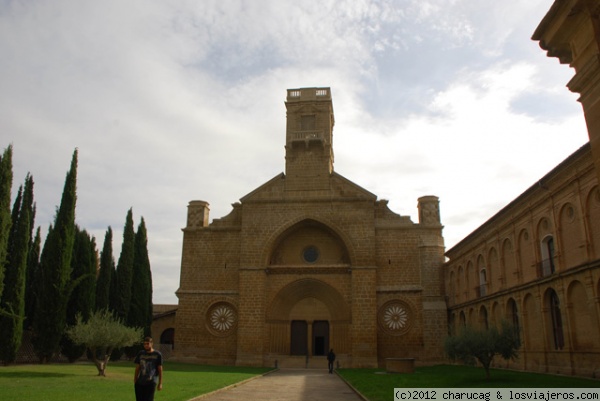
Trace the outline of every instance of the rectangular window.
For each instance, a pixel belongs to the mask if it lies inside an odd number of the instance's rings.
[[[314,115],[305,115],[301,116],[301,131],[311,131],[315,130],[316,124],[316,116]]]

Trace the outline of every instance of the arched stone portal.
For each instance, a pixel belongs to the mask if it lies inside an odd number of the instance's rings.
[[[312,278],[296,280],[282,288],[270,303],[267,314],[267,324],[269,328],[269,351],[271,355],[287,356],[291,355],[314,356],[321,356],[326,354],[329,348],[334,348],[339,355],[349,353],[348,347],[350,334],[349,330],[351,315],[349,306],[337,289],[322,281]]]

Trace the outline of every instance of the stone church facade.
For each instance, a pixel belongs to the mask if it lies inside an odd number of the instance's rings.
[[[444,247],[438,197],[425,195],[418,200],[418,223],[391,211],[383,200],[334,171],[333,144],[334,112],[330,88],[300,88],[286,91],[287,122],[285,137],[285,171],[240,199],[227,216],[209,222],[209,203],[191,200],[188,207],[187,225],[184,229],[179,299],[176,320],[174,358],[206,363],[259,366],[324,366],[325,355],[331,347],[336,353],[341,367],[383,367],[386,358],[415,358],[418,363],[435,363],[443,359],[443,343],[448,331],[443,279]]]

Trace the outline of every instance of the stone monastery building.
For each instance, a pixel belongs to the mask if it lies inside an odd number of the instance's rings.
[[[191,200],[188,207],[187,225],[184,230],[180,286],[177,292],[179,303],[176,318],[174,357],[206,363],[263,366],[324,366],[325,355],[333,347],[341,367],[376,367],[385,364],[385,357],[414,357],[421,363],[439,362],[443,356],[443,342],[448,332],[443,280],[444,246],[437,196],[423,196],[418,201],[419,222],[392,212],[383,200],[334,171],[333,140],[334,114],[330,88],[303,88],[287,90],[287,122],[285,134],[285,171],[241,198],[228,215],[209,224],[209,203]]]
[[[443,343],[448,334],[467,326],[486,328],[508,319],[520,336],[519,359],[507,362],[497,358],[496,367],[595,377],[600,377],[600,149],[600,0],[556,0],[532,36],[549,55],[574,69],[575,75],[566,86],[579,95],[591,142],[583,146],[444,254],[438,199],[429,195],[418,199],[418,224],[389,210],[387,203],[333,170],[333,108],[330,88],[308,88],[287,90],[286,170],[236,202],[230,214],[209,224],[209,203],[197,200],[189,203],[187,226],[184,230],[178,309],[163,310],[154,329],[163,344],[174,344],[173,357],[203,363],[292,367],[324,367],[327,350],[333,348],[342,367],[383,367],[387,358],[414,358],[419,365],[445,362]]]

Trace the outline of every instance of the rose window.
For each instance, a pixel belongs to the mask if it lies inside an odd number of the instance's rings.
[[[207,325],[212,333],[218,335],[226,335],[231,333],[235,328],[237,317],[235,310],[232,305],[225,303],[218,303],[210,308],[207,315]]]
[[[403,302],[399,301],[390,301],[382,306],[379,310],[378,317],[379,324],[382,329],[390,334],[397,335],[404,334],[410,327],[411,323],[411,308]]]
[[[408,319],[408,315],[406,311],[402,306],[396,305],[392,305],[385,310],[383,319],[388,328],[392,330],[398,330],[403,328],[407,323]]]

